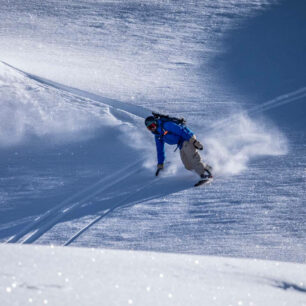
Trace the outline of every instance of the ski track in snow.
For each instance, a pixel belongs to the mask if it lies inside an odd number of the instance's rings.
[[[156,180],[153,183],[150,181],[138,189],[129,196],[128,196],[121,201],[117,202],[112,208],[108,209],[100,214],[96,218],[74,234],[62,245],[67,246],[69,245],[87,230],[96,223],[98,222],[119,207],[123,207],[122,204],[127,200],[128,200],[136,194],[141,192],[145,189],[152,186]],[[140,201],[135,201],[137,202],[131,202],[124,205],[124,207],[125,207],[136,204]]]
[[[134,105],[103,97],[83,90],[71,87],[37,76],[26,72],[15,67],[7,63],[0,61],[3,64],[20,73],[24,75],[30,79],[38,82],[44,85],[46,85],[68,93],[72,96],[76,96],[84,98],[89,99],[96,102],[100,102],[109,106],[116,109],[128,112],[130,114],[134,115],[138,117],[145,118],[149,112],[151,111],[143,107]]]
[[[242,115],[246,115],[251,116],[262,113],[266,112],[268,110],[280,107],[287,104],[294,102],[297,102],[302,99],[306,97],[306,86],[295,91],[287,93],[268,101],[261,103],[255,107],[251,107],[236,116],[234,115],[224,120],[219,121],[211,126],[208,130],[212,130],[222,128],[229,125],[233,122],[235,122],[235,119]]]
[[[76,209],[94,197],[104,192],[115,184],[127,180],[130,176],[142,170],[134,167],[141,161],[137,160],[135,163],[130,165],[125,168],[118,171],[108,176],[103,178],[93,185],[85,189],[65,200],[61,203],[55,206],[55,207],[36,219],[33,223],[26,227],[20,232],[9,239],[7,243],[21,242],[22,243],[32,243],[34,242],[51,228],[58,222],[67,214]],[[125,172],[128,174],[123,175]],[[115,178],[119,176],[116,180]]]

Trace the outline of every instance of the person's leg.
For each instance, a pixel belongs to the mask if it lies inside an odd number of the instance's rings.
[[[195,170],[195,172],[201,176],[201,175],[205,175],[206,170],[210,175],[211,167],[209,166],[203,162],[200,155],[198,151],[193,145],[193,144],[187,141],[185,141],[181,150],[181,157],[182,161],[185,166],[186,169],[191,170]]]
[[[186,149],[187,145],[185,144],[189,143],[185,141],[183,144],[183,146],[181,150],[180,151],[180,155],[182,162],[187,170],[191,170],[193,169],[191,163],[190,164],[190,159],[188,157],[188,153]]]

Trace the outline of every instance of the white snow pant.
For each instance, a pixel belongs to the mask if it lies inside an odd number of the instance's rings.
[[[205,169],[209,167],[202,160],[200,155],[197,150],[192,143],[188,141],[184,141],[182,148],[180,151],[180,156],[182,161],[184,165],[187,170],[195,170],[196,173],[200,175],[205,173]]]

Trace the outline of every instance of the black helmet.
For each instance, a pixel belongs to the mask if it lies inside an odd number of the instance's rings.
[[[145,120],[145,124],[147,128],[149,126],[153,123],[157,124],[156,123],[156,119],[152,116],[147,117]]]

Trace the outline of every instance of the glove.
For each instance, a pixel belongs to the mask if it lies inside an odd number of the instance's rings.
[[[164,167],[164,165],[162,164],[158,164],[157,166],[157,170],[155,174],[157,177],[159,173]]]
[[[193,144],[196,149],[203,150],[203,146],[198,140],[194,140],[193,143]]]

